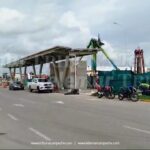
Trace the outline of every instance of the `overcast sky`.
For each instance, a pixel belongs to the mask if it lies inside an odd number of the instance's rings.
[[[69,46],[73,48],[85,48],[92,37],[96,37],[99,32],[105,45],[104,47],[115,63],[119,66],[132,66],[133,62],[134,50],[139,46],[144,49],[146,66],[150,66],[149,54],[150,46],[150,0],[0,0],[0,63],[1,65],[33,53],[56,45]],[[110,64],[100,52],[98,55],[98,66],[111,66]],[[0,72],[5,71],[1,69]],[[114,24],[115,21],[118,24]]]

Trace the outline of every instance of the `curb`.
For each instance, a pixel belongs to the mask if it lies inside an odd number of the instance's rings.
[[[145,102],[150,103],[150,100],[140,100],[141,102]]]

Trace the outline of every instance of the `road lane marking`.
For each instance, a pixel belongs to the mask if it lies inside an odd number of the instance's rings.
[[[132,127],[125,125],[123,127],[128,129],[133,130],[144,133],[149,134],[150,134],[150,131],[137,128]]]
[[[37,130],[31,127],[28,129],[31,131],[42,138],[48,141],[51,141],[51,139]]]
[[[14,106],[19,107],[24,107],[24,105],[22,104],[13,104]]]
[[[13,120],[17,121],[18,119],[11,114],[8,114],[9,117]]]
[[[54,103],[60,104],[64,104],[64,102],[62,101],[57,101]]]
[[[98,101],[100,99],[96,99],[92,98],[94,99],[86,99],[89,101]]]
[[[23,98],[19,98],[20,101],[25,102],[31,103],[34,104],[35,102],[34,101]]]

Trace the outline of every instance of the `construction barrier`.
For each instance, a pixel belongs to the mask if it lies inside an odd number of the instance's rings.
[[[3,88],[7,88],[9,84],[8,82],[2,82],[2,86]]]
[[[102,86],[111,86],[113,87],[115,92],[118,93],[120,88],[123,87],[129,86],[133,86],[137,88],[141,83],[146,83],[150,84],[150,73],[139,74],[135,74],[131,71],[126,71],[128,70],[123,71],[119,70],[115,70],[111,71],[100,71],[98,72],[99,80],[99,84]]]

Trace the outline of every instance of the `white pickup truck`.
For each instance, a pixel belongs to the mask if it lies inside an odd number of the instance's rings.
[[[48,80],[49,79],[39,78],[36,78],[32,79],[32,80],[29,85],[29,91],[32,92],[33,90],[37,90],[38,92],[43,91],[47,91],[52,92],[54,88],[54,87],[53,83]]]

